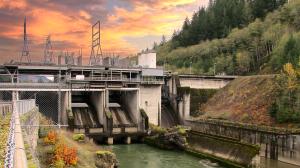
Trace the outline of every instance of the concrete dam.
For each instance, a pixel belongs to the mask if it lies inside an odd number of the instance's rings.
[[[152,68],[126,68],[87,66],[53,65],[17,64],[6,64],[1,66],[1,82],[0,87],[1,95],[1,99],[8,101],[12,99],[12,93],[16,93],[19,100],[26,99],[36,99],[36,103],[43,114],[54,121],[59,125],[69,125],[77,132],[84,133],[93,136],[113,137],[118,135],[139,134],[143,134],[148,127],[148,123],[152,123],[156,125],[160,125],[161,95],[161,89],[164,82],[163,70]]]

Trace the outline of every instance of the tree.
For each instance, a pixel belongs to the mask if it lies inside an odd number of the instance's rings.
[[[158,46],[158,45],[155,41],[153,44],[153,48],[151,49],[156,50],[157,50]]]
[[[162,39],[160,45],[164,45],[166,43],[166,39],[165,35],[162,35]]]

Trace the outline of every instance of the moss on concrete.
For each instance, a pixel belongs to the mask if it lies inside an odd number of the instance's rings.
[[[214,160],[218,161],[226,165],[232,165],[235,167],[247,167],[251,166],[252,160],[254,158],[259,154],[260,148],[259,146],[250,144],[243,143],[232,139],[218,136],[214,136],[208,135],[203,133],[189,132],[189,138],[188,140],[189,146],[185,149],[189,152],[193,154],[197,154],[204,157],[210,158]]]
[[[226,159],[223,159],[210,154],[202,153],[194,150],[190,148],[186,148],[185,151],[190,154],[197,157],[205,159],[209,159],[216,162],[220,165],[225,167],[236,168],[244,168],[245,166],[239,164]]]

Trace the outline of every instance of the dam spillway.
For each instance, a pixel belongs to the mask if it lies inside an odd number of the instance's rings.
[[[148,126],[144,125],[149,121],[154,124],[159,125],[160,120],[161,94],[161,88],[164,82],[163,69],[135,67],[127,68],[99,66],[58,65],[32,64],[3,64],[0,69],[0,90],[2,97],[6,97],[6,93],[9,95],[16,92],[18,99],[26,99],[35,98],[40,110],[42,114],[49,118],[59,125],[67,125],[76,132],[86,134],[95,137],[112,137],[122,135],[129,135],[142,134],[146,133]],[[141,109],[146,112],[146,116],[141,114]]]

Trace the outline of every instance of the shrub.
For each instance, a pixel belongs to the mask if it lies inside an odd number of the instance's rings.
[[[85,137],[85,135],[83,134],[74,134],[72,138],[73,138],[74,141],[84,141]]]
[[[164,128],[157,126],[153,124],[150,124],[151,131],[155,134],[163,134],[167,132],[168,131]]]
[[[44,127],[40,127],[38,131],[38,134],[39,138],[45,138],[50,130],[49,128]]]
[[[54,164],[56,161],[63,160],[65,165],[69,166],[70,165],[74,166],[77,165],[78,158],[77,155],[77,149],[75,148],[69,147],[62,142],[57,144],[56,143],[54,154]]]
[[[186,135],[186,128],[180,126],[176,126],[177,132],[181,135]]]
[[[53,167],[58,168],[65,168],[65,164],[64,160],[60,159],[58,160],[56,160],[53,165]]]
[[[44,143],[48,145],[50,144],[53,145],[57,142],[58,138],[57,133],[54,131],[49,131],[47,135],[44,139]]]

